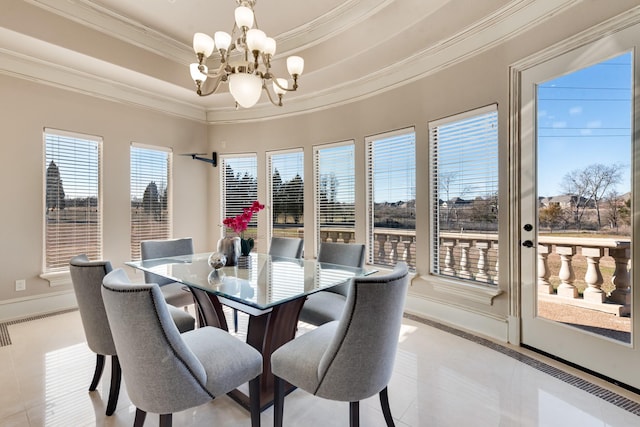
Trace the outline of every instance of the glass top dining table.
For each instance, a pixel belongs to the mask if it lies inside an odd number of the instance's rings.
[[[276,257],[261,253],[251,253],[246,267],[230,266],[214,269],[208,263],[210,253],[197,253],[199,254],[177,256],[139,261],[126,262],[127,265],[140,270],[152,273],[219,296],[236,303],[231,305],[238,307],[242,305],[259,310],[266,310],[287,302],[345,282],[354,277],[364,276],[377,272],[373,269],[357,268],[302,259]]]
[[[248,314],[246,342],[261,352],[263,359],[263,371],[260,381],[260,405],[262,411],[273,403],[274,383],[270,365],[271,353],[296,336],[299,314],[308,295],[345,282],[355,277],[364,276],[375,273],[374,269],[357,268],[302,259],[275,257],[260,253],[251,253],[249,262],[243,267],[227,266],[216,270],[209,265],[209,253],[197,254],[128,262],[128,266],[158,275],[186,285],[192,291],[200,326],[213,326],[228,330],[223,305]],[[241,390],[234,390],[228,395],[248,409],[249,405],[248,396]]]

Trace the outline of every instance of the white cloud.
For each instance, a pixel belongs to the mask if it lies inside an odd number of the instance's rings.
[[[580,115],[582,112],[582,107],[580,106],[576,106],[569,109],[569,114],[573,116],[578,115]]]
[[[567,124],[565,121],[555,121],[557,122],[553,122],[552,127],[555,128],[566,128]]]
[[[602,126],[602,122],[599,120],[595,120],[593,121],[589,121],[587,124],[587,128],[601,128]]]

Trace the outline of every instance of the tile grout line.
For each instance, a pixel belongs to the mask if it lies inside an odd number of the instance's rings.
[[[468,340],[501,353],[529,366],[577,388],[602,399],[611,404],[627,411],[635,415],[640,416],[640,404],[619,394],[591,382],[583,379],[531,357],[509,348],[486,339],[458,329],[414,315],[405,313],[404,317]]]

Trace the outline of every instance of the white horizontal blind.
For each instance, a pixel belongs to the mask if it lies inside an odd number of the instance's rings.
[[[271,219],[270,236],[283,237],[302,237],[304,224],[304,196],[303,192],[304,188],[304,156],[302,150],[291,150],[291,151],[267,153],[269,200],[271,208]]]
[[[490,262],[494,265],[495,259],[490,261],[485,243],[497,239],[498,221],[498,140],[497,105],[487,107],[437,121],[429,124],[431,167],[430,175],[433,245],[432,274],[457,277],[462,279],[493,283],[487,272]],[[473,235],[475,240],[464,239],[465,234]],[[473,241],[481,243],[472,245]]]
[[[131,259],[140,260],[140,242],[146,240],[162,240],[171,238],[171,170],[172,154],[170,150],[158,147],[151,147],[132,143],[130,153],[130,190],[131,212]]]
[[[353,140],[346,143],[331,144],[320,146],[314,148],[314,184],[317,237],[318,244],[323,241],[354,243],[355,237],[355,149]]]
[[[101,176],[101,157],[102,141],[100,137],[90,136],[49,129],[44,129],[45,158],[44,172],[45,204],[44,233],[45,237],[43,273],[68,270],[69,261],[74,255],[85,254],[92,260],[102,259],[102,213],[100,180]]]
[[[415,130],[411,128],[366,138],[368,171],[369,225],[369,261],[378,265],[394,266],[398,261],[406,261],[410,268],[415,268],[415,183],[416,179]]]
[[[250,207],[253,202],[257,199],[257,156],[254,154],[246,154],[248,155],[221,156],[222,206],[222,213],[223,217],[220,221],[221,225],[223,219],[237,216],[242,214],[244,209]],[[257,238],[257,216],[254,214],[244,234],[245,238]],[[224,232],[226,236],[235,236],[234,231],[227,228]]]

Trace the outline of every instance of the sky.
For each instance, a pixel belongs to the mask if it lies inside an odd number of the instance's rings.
[[[607,165],[622,164],[622,182],[616,186],[616,190],[620,195],[630,191],[631,185],[630,177],[632,97],[632,56],[629,52],[558,78],[539,84],[537,96],[538,172],[538,195],[546,197],[563,194],[561,181],[567,173],[597,163]]]

